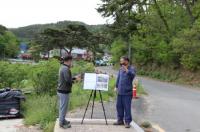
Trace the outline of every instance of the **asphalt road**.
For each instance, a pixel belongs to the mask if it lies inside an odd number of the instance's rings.
[[[161,130],[163,130],[167,132],[200,132],[200,89],[190,88],[189,86],[185,86],[168,83],[143,77],[137,77],[144,87],[148,94],[148,95],[141,100],[140,99],[141,105],[139,109],[137,108],[137,112],[135,113],[140,113],[134,115],[137,120],[144,121],[150,121],[153,125],[158,127]],[[116,75],[117,71],[113,70],[112,67],[99,67],[100,70],[106,72],[110,74]],[[135,108],[139,105],[137,103],[137,106],[134,106]]]

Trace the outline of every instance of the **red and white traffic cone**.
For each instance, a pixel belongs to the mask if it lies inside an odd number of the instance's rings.
[[[133,86],[133,99],[137,99],[138,98],[137,95],[137,87],[135,83]]]

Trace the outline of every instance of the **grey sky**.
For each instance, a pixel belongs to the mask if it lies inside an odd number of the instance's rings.
[[[101,24],[106,23],[106,19],[102,18],[100,14],[97,12],[95,8],[99,7],[98,6],[97,4],[101,3],[100,0],[0,0],[1,7],[0,10],[0,24],[10,28],[17,27],[26,26],[32,24],[38,24],[49,23],[66,20],[76,21],[80,21],[84,22],[88,24]]]

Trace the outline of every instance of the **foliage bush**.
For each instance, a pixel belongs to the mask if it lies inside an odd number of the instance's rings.
[[[23,108],[25,120],[25,124],[30,125],[40,124],[40,127],[45,131],[53,131],[53,127],[58,114],[57,105],[57,99],[56,92],[58,76],[58,72],[60,65],[58,61],[54,59],[47,61],[42,61],[38,63],[33,65],[19,64],[11,64],[7,62],[0,62],[0,86],[1,88],[9,86],[17,88],[23,86],[22,88],[33,87],[35,92],[27,96],[27,101],[23,104]],[[83,84],[79,82],[74,84],[72,90],[73,91],[71,95],[69,108],[72,109],[86,105],[90,91],[88,90],[83,90]],[[72,70],[72,74],[75,75],[81,73],[89,72],[93,72],[94,68],[93,64],[83,61],[75,61]],[[109,85],[109,91],[104,93],[103,92],[103,96],[104,100],[108,100],[116,94],[113,91],[115,79],[111,77]],[[99,97],[96,98],[99,100]]]
[[[75,61],[72,69],[72,74],[75,75],[80,74],[86,72],[92,72],[96,69],[94,69],[94,65],[91,63],[87,63],[84,61]]]
[[[200,20],[199,16],[200,2],[196,2],[193,6],[192,4],[191,7],[192,14],[195,18],[194,22],[191,22],[191,19],[186,9],[181,3],[171,3],[165,0],[157,2],[160,11],[159,15],[158,9],[152,4],[145,10],[146,14],[144,14],[139,12],[135,13],[140,20],[137,25],[137,30],[130,36],[129,41],[132,47],[132,56],[133,62],[141,67],[145,67],[151,65],[156,65],[158,68],[163,67],[167,68],[171,68],[171,70],[177,69],[181,69],[188,70],[192,72],[200,70],[200,39],[199,41],[200,33]],[[127,55],[128,49],[127,42],[122,39],[116,38],[114,42],[111,47],[111,52],[113,56],[113,61],[118,62],[120,56]],[[158,76],[159,78],[159,73],[153,73],[152,77],[153,76]],[[122,30],[124,28],[119,28]],[[115,5],[116,7],[119,5]]]
[[[198,70],[200,70],[200,34],[200,19],[198,19],[191,29],[186,29],[180,32],[179,32],[177,37],[173,39],[172,44],[174,50],[173,51],[173,52],[177,58],[180,58],[180,63],[185,69],[193,71]]]
[[[120,57],[125,55],[127,52],[126,48],[126,44],[122,39],[119,39],[115,40],[112,44],[111,48],[111,52],[113,56],[112,61],[114,62],[118,62]]]
[[[176,70],[172,71],[171,69],[162,68],[158,68],[152,69],[152,67],[147,67],[149,66],[137,69],[137,73],[138,75],[147,76],[158,79],[171,82],[174,81],[176,81],[179,77],[180,79],[180,71]]]
[[[16,54],[17,56],[19,49],[18,51],[19,47],[19,42],[14,34],[6,29],[5,31],[1,31],[1,28],[0,31],[0,59],[6,57],[16,57]]]
[[[30,65],[20,64],[11,64],[8,62],[0,61],[0,88],[9,87],[19,88],[23,82],[21,81],[28,79],[28,74],[27,74],[30,68]]]
[[[32,67],[32,70],[30,75],[30,79],[33,83],[34,88],[36,92],[41,94],[42,93],[49,93],[52,95],[56,93],[57,82],[58,78],[58,73],[60,65],[57,60],[52,59],[54,60],[43,62],[42,62]],[[78,61],[74,62],[74,65],[71,70],[73,75],[74,75],[86,72],[90,72],[94,71],[94,67],[93,64],[84,62],[85,61]],[[49,83],[50,82],[52,83]]]
[[[34,88],[37,93],[52,93],[50,94],[56,93],[55,91],[57,86],[58,74],[58,72],[60,65],[58,61],[54,59],[53,59],[49,61],[42,61],[38,63],[33,65],[27,64],[12,64],[8,62],[2,61],[0,61],[0,88],[9,87],[17,88],[24,87],[25,87],[25,85],[29,84],[33,85]],[[73,75],[80,74],[78,73],[90,72],[94,71],[94,67],[92,63],[88,63],[83,61],[75,61],[72,70]]]
[[[55,95],[56,91],[58,76],[59,65],[58,61],[53,59],[53,60],[41,62],[36,65],[32,66],[29,75],[29,79],[30,79],[37,94],[41,94],[48,93],[51,95]]]
[[[137,30],[130,36],[129,41],[132,47],[132,60],[133,64],[137,67],[138,74],[144,75],[168,81],[184,80],[186,78],[191,81],[188,83],[199,83],[199,78],[200,76],[195,74],[200,72],[200,19],[199,15],[200,11],[200,2],[197,2],[193,5],[191,5],[191,12],[195,19],[191,23],[191,17],[188,13],[186,8],[180,3],[172,3],[165,0],[157,2],[160,12],[158,12],[158,8],[153,3],[144,11],[148,13],[143,13],[137,12],[136,15],[141,20],[137,24]],[[128,49],[127,42],[122,39],[116,38],[114,42],[111,47],[111,52],[113,56],[113,61],[118,64],[119,57],[123,55],[127,55]],[[189,79],[187,78],[192,78],[186,75],[191,75],[194,79]],[[188,72],[191,74],[184,75]],[[168,30],[167,28],[166,24],[168,25]],[[122,30],[123,28],[117,29]],[[119,5],[115,5],[116,7]]]

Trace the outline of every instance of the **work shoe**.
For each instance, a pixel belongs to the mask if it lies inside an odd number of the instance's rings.
[[[66,129],[71,128],[71,124],[70,123],[68,124],[60,124],[59,126],[64,129]]]
[[[70,121],[64,120],[63,124],[66,125],[70,124]]]
[[[124,122],[122,121],[118,121],[113,124],[114,125],[124,125]]]
[[[130,123],[125,123],[125,128],[130,128],[131,127]]]

